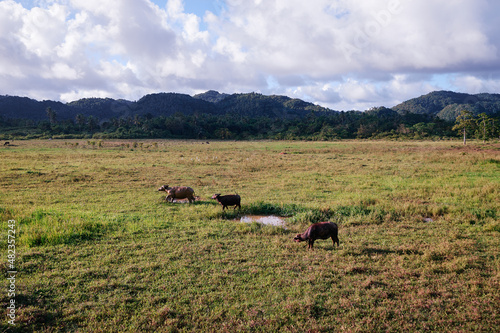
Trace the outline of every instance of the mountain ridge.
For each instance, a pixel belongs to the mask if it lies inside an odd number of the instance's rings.
[[[485,113],[488,115],[494,115],[500,113],[500,94],[494,94],[486,93],[474,94],[460,93],[449,91],[433,91],[433,92],[408,100],[397,105],[391,108],[401,114],[407,113],[424,114],[434,116],[447,121],[454,121],[462,110],[468,110],[475,114]]]
[[[264,95],[257,93],[244,93],[226,94],[210,90],[204,93],[192,96],[185,94],[170,92],[148,94],[136,101],[130,101],[122,99],[100,98],[85,98],[67,103],[47,100],[39,101],[26,97],[0,95],[0,116],[5,119],[30,119],[36,121],[47,120],[46,108],[51,108],[56,114],[58,120],[74,119],[79,114],[87,117],[92,116],[102,121],[137,116],[157,117],[162,116],[171,116],[177,113],[188,115],[205,113],[214,115],[237,114],[247,117],[292,118],[302,118],[312,113],[326,114],[340,112],[298,99],[280,95]],[[447,91],[435,91],[430,93],[408,100],[390,108],[400,114],[411,113],[436,117],[449,121],[454,121],[461,110],[469,110],[475,114],[484,113],[494,116],[500,114],[500,94],[483,93],[479,94],[470,94]]]

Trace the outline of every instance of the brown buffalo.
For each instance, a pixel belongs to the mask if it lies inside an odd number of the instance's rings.
[[[308,240],[309,243],[308,248],[313,250],[313,244],[316,239],[327,239],[331,237],[333,242],[334,248],[336,242],[339,247],[338,231],[338,227],[336,223],[330,222],[321,222],[317,223],[311,225],[304,233],[298,234],[294,237],[294,241],[299,242]]]
[[[232,195],[227,195],[221,196],[221,194],[214,194],[211,198],[216,200],[222,205],[223,209],[223,210],[229,206],[234,206],[234,209],[238,208],[241,209],[241,204],[240,206],[241,199],[239,195],[238,194]]]
[[[194,192],[193,188],[183,186],[179,186],[169,187],[168,185],[164,185],[157,190],[159,191],[164,191],[168,193],[168,194],[165,200],[168,201],[173,202],[174,199],[188,199],[190,203],[195,201]]]

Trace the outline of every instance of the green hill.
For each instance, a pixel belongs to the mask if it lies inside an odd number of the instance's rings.
[[[279,118],[283,119],[290,118],[301,118],[313,112],[320,112],[331,113],[335,111],[296,99],[285,96],[274,95],[268,96],[257,93],[250,93],[246,94],[233,94],[226,97],[216,104],[217,108],[223,113],[227,113],[251,117],[260,117]]]
[[[436,91],[404,102],[391,108],[401,114],[409,113],[430,115],[435,116],[448,121],[454,121],[461,110],[467,110],[473,112],[474,114],[485,113],[491,116],[497,116],[500,112],[500,94],[485,94],[487,93],[473,95],[448,91]]]

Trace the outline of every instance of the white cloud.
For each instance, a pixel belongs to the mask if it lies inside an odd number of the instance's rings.
[[[42,73],[42,76],[51,79],[56,79],[75,80],[79,78],[80,76],[77,70],[64,63],[56,63],[51,67],[50,71],[47,72],[48,76],[44,76],[47,73]]]
[[[281,91],[291,93],[298,97],[305,97],[333,107],[347,109],[396,104],[404,99],[427,93],[435,89],[445,89],[449,86],[437,86],[431,81],[408,82],[402,78],[418,76],[422,73],[449,73],[454,75],[484,66],[492,66],[498,73],[498,45],[494,43],[496,37],[489,28],[495,21],[484,22],[485,15],[499,5],[492,1],[476,1],[464,0],[448,3],[444,2],[403,0],[381,1],[335,1],[311,0],[305,4],[301,1],[276,1],[267,1],[265,7],[255,2],[229,1],[226,17],[211,20],[225,36],[241,43],[239,48],[247,50],[246,62],[251,68],[273,76],[278,82],[283,83],[282,77],[300,75],[304,78],[301,86],[281,87]],[[329,90],[319,89],[329,83]]]
[[[109,97],[107,91],[103,90],[89,89],[90,90],[69,91],[63,94],[61,94],[61,99],[64,101],[73,101],[85,98],[93,97],[96,98],[105,98]]]
[[[66,11],[65,7],[57,4],[54,4],[47,9],[35,8],[30,11],[25,13],[22,18],[23,24],[21,29],[17,32],[17,36],[27,49],[40,57],[49,57],[53,55],[54,49],[64,38],[65,32],[65,27]]]
[[[231,41],[225,37],[218,38],[213,50],[221,54],[226,55],[233,61],[237,63],[242,63],[246,60],[246,56],[244,52],[239,44]]]
[[[499,78],[495,79],[490,75],[486,77],[477,76],[469,75],[461,75],[453,79],[453,84],[457,87],[462,91],[467,91],[471,93],[493,92],[500,93],[500,82]]]
[[[25,95],[36,98],[68,100],[74,98],[98,96],[135,99],[145,93],[161,91],[192,93],[212,89],[228,93],[254,91],[272,94],[286,94],[338,109],[363,109],[379,105],[392,106],[405,99],[421,95],[436,89],[458,88],[465,92],[497,92],[500,87],[499,53],[500,39],[497,35],[496,13],[500,12],[500,2],[492,0],[458,0],[451,2],[424,0],[308,0],[269,0],[265,1],[217,0],[218,10],[214,13],[208,6],[203,17],[184,11],[186,0],[168,0],[162,8],[147,0],[51,0],[35,1],[40,5],[27,10],[13,0],[0,1],[0,94]],[[436,75],[450,78],[446,80],[435,80]]]

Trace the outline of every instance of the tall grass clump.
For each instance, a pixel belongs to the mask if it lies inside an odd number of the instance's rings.
[[[242,213],[252,215],[275,215],[284,217],[291,216],[295,215],[296,213],[304,210],[304,208],[296,204],[273,204],[263,201],[259,201],[255,203],[250,203],[249,205],[244,207]]]
[[[59,212],[49,210],[39,209],[34,211],[31,215],[20,219],[19,222],[20,225],[19,236],[20,243],[29,247],[44,246],[51,246],[63,244],[71,245],[86,241],[92,241],[98,239],[103,233],[104,227],[101,223],[89,220],[79,217],[69,217]]]

